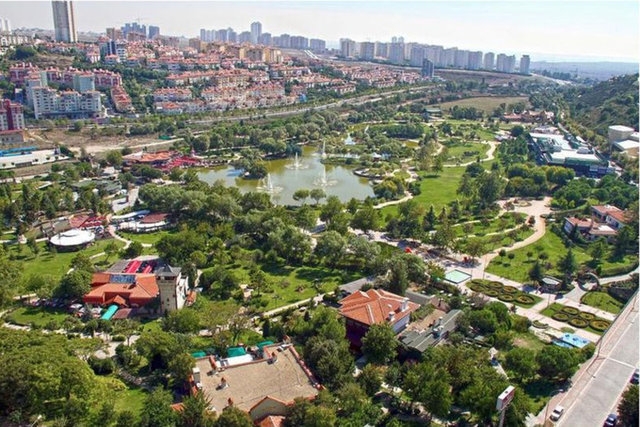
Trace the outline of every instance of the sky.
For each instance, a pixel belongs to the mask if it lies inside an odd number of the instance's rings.
[[[640,62],[639,1],[528,0],[492,1],[477,0],[473,1],[382,1],[370,0],[348,1],[196,1],[177,0],[169,1],[99,1],[79,0],[74,2],[77,30],[82,31],[104,32],[106,27],[117,27],[139,19],[141,24],[159,26],[163,35],[198,37],[200,28],[217,29],[232,27],[237,33],[248,30],[251,22],[260,20],[264,32],[278,35],[282,33],[325,39],[332,48],[340,38],[350,38],[356,41],[389,41],[394,36],[403,36],[406,41],[518,55],[530,53],[532,60],[603,61]],[[13,27],[53,29],[52,4],[46,1],[0,1],[0,17],[9,19]]]

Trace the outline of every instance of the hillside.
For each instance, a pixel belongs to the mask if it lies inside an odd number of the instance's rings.
[[[565,94],[565,98],[569,106],[572,118],[580,124],[592,130],[601,135],[606,136],[608,126],[618,124],[638,128],[639,113],[638,80],[639,74],[619,76],[590,87],[571,88]]]

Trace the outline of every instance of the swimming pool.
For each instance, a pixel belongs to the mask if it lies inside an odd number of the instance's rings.
[[[471,275],[462,271],[454,269],[446,273],[445,278],[446,281],[456,284],[459,284],[471,278]]]

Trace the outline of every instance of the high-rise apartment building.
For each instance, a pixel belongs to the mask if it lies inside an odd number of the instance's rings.
[[[256,21],[256,22],[251,23],[250,28],[251,39],[251,43],[256,44],[258,43],[262,34],[262,25],[261,23]]]
[[[238,42],[238,38],[237,34],[232,28],[228,28],[227,31],[227,42],[232,43],[236,43]]]
[[[17,103],[12,103],[9,99],[4,99],[0,104],[0,131],[17,130],[24,129],[25,125],[22,105]]]
[[[403,64],[405,60],[404,42],[392,42],[389,47],[389,53],[388,58],[391,63],[396,64]]]
[[[410,65],[416,67],[423,67],[423,62],[426,57],[426,51],[424,47],[419,45],[413,45],[411,48],[409,58]]]
[[[356,56],[356,42],[350,39],[340,39],[341,56],[345,58],[352,58]]]
[[[388,56],[388,43],[376,42],[375,51],[375,56],[381,58],[387,58]]]
[[[248,43],[252,42],[252,36],[251,32],[247,31],[243,31],[245,32],[241,32],[238,36],[238,42],[241,43]]]
[[[433,62],[435,66],[442,67],[443,65],[442,60],[443,54],[443,50],[444,50],[442,46],[426,46],[425,52],[426,58]]]
[[[267,46],[269,46],[273,44],[272,37],[271,33],[265,32],[267,33],[262,33],[259,38],[258,43]]]
[[[359,55],[360,59],[369,61],[374,59],[375,53],[375,44],[372,42],[361,42],[360,44]]]
[[[290,41],[290,47],[293,49],[301,49],[299,50],[308,49],[309,47],[309,41],[306,37],[300,36],[291,36]]]
[[[433,78],[434,76],[435,67],[433,62],[428,59],[425,58],[422,65],[421,72],[422,77],[427,78]]]
[[[11,25],[9,19],[4,18],[4,19],[0,17],[0,32],[11,32]]]
[[[311,52],[312,51],[317,53],[321,53],[325,51],[326,49],[326,44],[325,40],[319,39],[310,39],[309,44]]]
[[[465,50],[458,50],[455,52],[454,59],[454,66],[457,68],[461,68],[463,69],[468,68],[469,58],[469,51]]]
[[[448,67],[454,66],[457,49],[457,47],[451,47],[453,48],[448,48],[443,51],[443,66]]]
[[[123,35],[122,30],[118,28],[114,28],[112,27],[106,29],[106,34],[109,39],[114,40],[120,40],[124,38]]]
[[[141,25],[136,22],[131,23],[126,23],[121,29],[123,34],[123,38],[129,40],[138,40],[147,38],[147,29],[146,25]],[[131,34],[135,34],[132,37]]]
[[[508,56],[505,54],[500,54],[497,56],[496,69],[497,71],[509,73],[513,73],[515,68],[515,55]]]
[[[55,34],[55,40],[61,42],[73,43],[77,42],[77,33],[75,25],[73,2],[69,1],[53,0],[52,3]]]
[[[279,38],[280,41],[278,46],[282,48],[289,48],[291,47],[291,43],[290,41],[291,37],[290,35],[285,33],[280,35]]]
[[[469,52],[469,58],[467,68],[471,70],[477,70],[482,68],[483,66],[483,53],[480,51],[472,51],[474,52]]]
[[[528,55],[523,55],[520,60],[519,68],[519,72],[522,74],[529,74],[530,64],[530,56]]]
[[[493,52],[489,52],[484,55],[484,69],[489,70],[493,70],[495,66],[495,55]]]
[[[159,26],[151,26],[151,24],[148,28],[148,37],[149,39],[153,39],[159,36],[160,36],[160,30]]]

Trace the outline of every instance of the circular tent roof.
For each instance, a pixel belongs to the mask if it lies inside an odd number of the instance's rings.
[[[50,241],[53,245],[63,247],[68,247],[81,246],[89,243],[94,241],[96,236],[92,231],[76,229],[72,229],[62,233],[60,233],[50,238]]]

